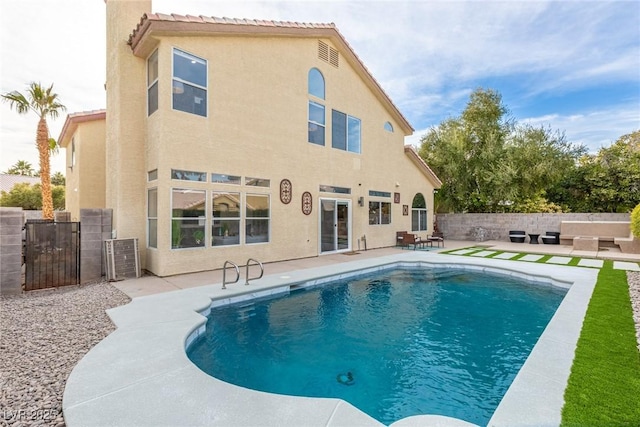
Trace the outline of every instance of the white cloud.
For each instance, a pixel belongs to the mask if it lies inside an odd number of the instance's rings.
[[[555,114],[529,118],[522,120],[522,123],[528,123],[535,126],[548,126],[554,129],[560,129],[565,131],[565,136],[569,142],[585,145],[590,152],[594,153],[616,141],[619,137],[640,129],[640,117],[637,110],[637,105],[628,105],[615,109],[589,112],[582,114],[575,114],[565,115]]]

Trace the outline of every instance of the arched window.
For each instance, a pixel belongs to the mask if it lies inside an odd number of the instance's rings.
[[[393,127],[391,123],[387,121],[384,125],[384,129],[389,132],[393,132],[394,131]]]
[[[424,197],[421,193],[417,193],[414,197],[412,203],[412,231],[423,231],[427,230],[427,215],[426,202]]]
[[[324,78],[321,72],[316,68],[310,68],[308,75],[308,93],[316,97],[325,100],[325,83]]]
[[[319,145],[325,146],[325,105],[311,99],[308,102],[308,142]],[[308,94],[323,100],[325,99],[325,84],[323,74],[316,68],[311,68],[308,73]]]

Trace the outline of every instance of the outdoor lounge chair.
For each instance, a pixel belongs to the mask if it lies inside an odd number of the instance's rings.
[[[524,243],[526,238],[526,233],[525,231],[517,230],[513,230],[509,231],[509,237],[511,242],[518,243]]]
[[[544,244],[560,244],[560,233],[558,232],[551,232],[547,231],[545,236],[541,236],[541,238]]]
[[[396,232],[396,246],[400,246],[401,247],[406,246],[405,240],[404,236],[408,233],[405,231],[398,231],[400,232]]]
[[[418,236],[414,234],[410,234],[408,233],[404,235],[404,237],[403,241],[406,245],[408,247],[413,244],[413,249],[415,250],[418,245],[423,246],[425,242]]]
[[[427,241],[431,247],[436,242],[439,248],[441,243],[444,248],[444,236],[442,232],[433,232],[432,235],[427,237]]]

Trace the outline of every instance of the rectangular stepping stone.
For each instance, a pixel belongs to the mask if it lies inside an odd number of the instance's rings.
[[[518,255],[518,253],[504,252],[492,258],[505,259],[511,259]]]
[[[497,253],[494,251],[480,251],[480,252],[472,254],[471,256],[478,257],[485,257]]]
[[[467,254],[473,252],[474,252],[478,249],[462,249],[452,252],[449,253],[451,254],[458,255],[462,255]]]
[[[545,261],[548,263],[557,264],[561,264],[565,265],[569,263],[570,262],[572,258],[570,257],[552,256],[549,260]]]
[[[604,260],[589,259],[580,259],[579,263],[578,261],[578,266],[586,267],[590,267],[601,268],[603,267]]]
[[[530,261],[534,262],[539,260],[544,257],[541,255],[529,254],[519,259],[519,261]]]
[[[639,264],[634,262],[630,262],[614,261],[613,266],[614,269],[630,271],[640,271],[640,266]]]

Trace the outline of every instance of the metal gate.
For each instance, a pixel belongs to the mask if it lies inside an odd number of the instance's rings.
[[[25,226],[26,231],[25,236],[24,254],[25,260],[25,291],[80,284],[80,222],[55,222],[47,220],[28,220]]]

